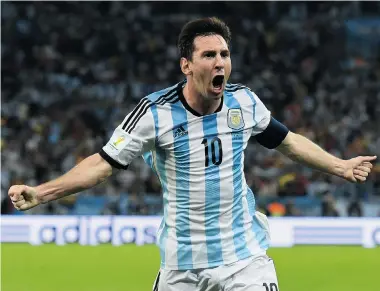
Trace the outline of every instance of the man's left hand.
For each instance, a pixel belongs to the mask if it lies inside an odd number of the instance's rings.
[[[344,173],[343,178],[351,182],[358,183],[365,182],[371,171],[373,167],[372,163],[371,162],[375,160],[376,160],[377,156],[358,156],[360,157],[353,158],[345,161],[346,163],[346,167]]]

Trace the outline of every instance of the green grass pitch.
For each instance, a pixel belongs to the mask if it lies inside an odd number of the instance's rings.
[[[75,245],[61,246],[50,245],[32,246],[25,244],[1,244],[1,291],[8,291],[150,291],[159,266],[159,256],[158,247],[151,245],[141,246],[129,245],[118,247],[104,245],[96,247]],[[270,249],[269,254],[275,261],[281,291],[380,291],[380,248],[366,249],[359,247],[331,247],[299,246],[292,248],[277,248]]]

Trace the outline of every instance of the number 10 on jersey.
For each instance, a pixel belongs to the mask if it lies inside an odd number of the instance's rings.
[[[205,156],[205,167],[208,167],[210,164],[210,158],[209,152],[211,147],[211,161],[214,165],[218,166],[221,164],[223,157],[222,145],[221,141],[218,137],[214,137],[210,142],[210,140],[205,138],[201,141],[204,146]],[[216,153],[217,149],[218,147],[218,154]]]

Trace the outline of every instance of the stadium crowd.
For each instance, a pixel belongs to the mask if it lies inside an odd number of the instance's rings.
[[[303,134],[333,154],[343,158],[366,154],[380,155],[380,48],[371,55],[363,55],[360,50],[347,47],[345,20],[374,14],[380,17],[380,4],[375,2],[308,2],[258,2],[111,2],[2,2],[1,83],[2,98],[1,171],[2,213],[12,213],[13,209],[6,195],[9,185],[23,183],[35,185],[56,177],[71,168],[85,157],[99,151],[106,142],[114,129],[143,96],[184,79],[179,68],[176,40],[181,27],[186,21],[203,16],[218,15],[229,24],[233,33],[232,54],[233,71],[231,81],[246,84],[257,94],[277,118],[295,132]],[[278,153],[261,147],[252,140],[246,151],[246,180],[256,196],[259,205],[272,215],[341,215],[334,206],[334,200],[343,197],[350,201],[348,215],[361,215],[360,203],[380,198],[380,164],[376,164],[373,176],[363,185],[350,184],[336,177],[331,177],[295,164]],[[125,171],[119,171],[105,183],[85,193],[33,209],[28,213],[160,214],[161,193],[159,181],[142,159],[138,159]],[[297,200],[305,197],[304,204]]]

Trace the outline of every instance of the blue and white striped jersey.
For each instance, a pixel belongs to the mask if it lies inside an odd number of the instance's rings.
[[[246,184],[243,167],[244,163],[244,150],[250,137],[260,133],[266,128],[270,120],[270,113],[257,96],[248,88],[242,85],[227,84],[223,97],[223,101],[215,113],[205,116],[201,116],[191,109],[183,96],[182,90],[184,81],[171,87],[152,94],[143,99],[115,130],[110,140],[102,149],[101,155],[115,167],[126,168],[134,158],[144,154],[157,174],[162,184],[164,207],[164,216],[159,230],[157,239],[160,249],[162,269],[183,270],[213,267],[234,262],[252,256],[260,254],[266,250],[269,244],[268,229],[255,215],[255,202],[252,192]]]

